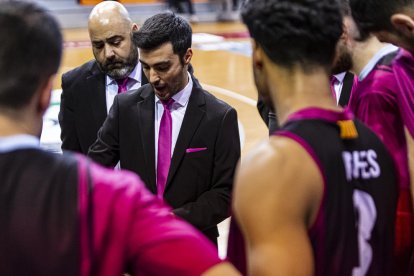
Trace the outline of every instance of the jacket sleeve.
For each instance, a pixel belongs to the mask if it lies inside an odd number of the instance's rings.
[[[60,109],[58,117],[61,130],[61,136],[62,143],[61,147],[63,151],[69,151],[82,152],[81,148],[77,134],[76,128],[75,113],[75,104],[70,85],[65,74],[62,77],[62,91],[61,98]]]
[[[215,144],[214,161],[211,182],[211,189],[202,194],[195,202],[188,203],[179,208],[174,209],[173,212],[201,230],[205,230],[218,224],[230,215],[230,206],[234,175],[236,166],[240,156],[240,142],[236,111],[232,108],[229,108],[222,118]]]
[[[206,238],[187,223],[171,215],[170,208],[145,189],[144,185],[136,175],[130,172],[108,170],[92,164],[91,169],[91,178],[93,182],[92,199],[93,224],[92,229],[93,246],[95,261],[100,266],[95,266],[94,271],[96,275],[120,275],[126,272],[136,275],[200,275],[208,269],[221,262],[217,255],[217,250]],[[81,234],[85,234],[88,229],[84,223],[81,227]],[[83,257],[81,262],[85,262],[87,258]]]
[[[109,167],[114,167],[118,162],[120,158],[119,147],[119,120],[118,122],[119,114],[119,103],[118,98],[116,95],[114,102],[104,123],[98,132],[97,136],[97,140],[92,144],[88,151],[88,155],[91,159],[100,164]]]

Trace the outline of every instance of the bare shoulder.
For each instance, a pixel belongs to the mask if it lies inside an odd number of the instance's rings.
[[[256,212],[250,213],[249,207],[252,203],[257,207],[256,211],[273,215],[282,212],[293,217],[299,217],[311,213],[319,204],[323,191],[323,183],[322,176],[315,162],[305,149],[295,141],[285,137],[276,136],[269,139],[269,140],[259,145],[253,150],[243,159],[236,176],[234,207],[237,215],[241,213],[248,218],[249,214],[254,217]]]
[[[314,161],[303,147],[293,140],[285,137],[272,137],[267,141],[262,143],[248,153],[247,155],[242,161],[238,171],[238,178],[240,185],[247,186],[266,185],[271,186],[276,182],[279,186],[283,184],[282,180],[288,180],[291,178],[297,180],[301,178],[298,172],[302,174],[307,174],[313,171],[308,165],[313,165]],[[252,177],[255,181],[255,185],[246,180]]]

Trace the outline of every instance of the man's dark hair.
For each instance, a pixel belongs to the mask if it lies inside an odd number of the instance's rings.
[[[354,18],[353,17],[352,11],[350,5],[350,0],[340,0],[341,10],[342,13],[344,17],[346,16]],[[360,28],[355,20],[353,21],[356,22],[359,33],[357,37],[353,37],[354,40],[362,42],[367,40],[371,35],[371,33],[370,31],[363,28]]]
[[[28,104],[35,93],[58,69],[62,52],[62,38],[59,27],[55,19],[42,8],[33,3],[25,2],[12,1],[0,3],[0,36],[4,39],[0,45],[0,108],[15,109],[19,109]]]
[[[157,14],[147,19],[142,26],[133,36],[134,42],[137,47],[146,50],[151,50],[156,48],[167,42],[171,42],[173,47],[173,52],[182,58],[191,46],[192,40],[192,31],[191,27],[187,21],[171,12],[166,12],[164,13]]]
[[[344,17],[345,16],[350,16],[352,15],[351,12],[349,0],[340,0],[340,5],[341,11]]]
[[[289,68],[293,67],[295,64],[299,64],[303,67],[305,71],[311,70],[314,65],[322,66],[329,70],[332,64],[335,53],[336,44],[342,33],[342,17],[340,11],[339,3],[335,0],[248,0],[244,6],[242,12],[242,17],[244,22],[247,26],[252,37],[264,50],[271,60],[277,64]]]
[[[391,16],[395,13],[402,11],[406,7],[414,7],[414,0],[350,0],[350,3],[352,14],[358,28],[361,32],[368,33],[385,30],[387,31],[391,31],[394,29],[391,23]]]

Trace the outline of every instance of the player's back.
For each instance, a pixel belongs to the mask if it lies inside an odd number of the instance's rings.
[[[309,235],[313,249],[316,275],[389,275],[392,267],[392,253],[394,233],[394,226],[397,197],[397,189],[393,161],[383,145],[373,132],[360,122],[350,120],[352,116],[347,113],[339,113],[321,109],[312,108],[300,111],[294,114],[276,135],[286,136],[295,140],[304,147],[317,164],[324,179],[324,192],[319,211],[314,224],[309,230]],[[353,122],[356,127],[356,132],[352,130]]]
[[[104,276],[121,275],[126,272],[136,275],[198,275],[221,262],[214,246],[191,226],[171,215],[171,208],[147,191],[138,176],[129,172],[106,169],[95,164],[81,156],[63,156],[45,152],[38,148],[38,140],[32,136],[15,136],[7,138],[0,137],[0,174],[2,178],[0,184],[0,275],[97,275]]]
[[[0,173],[1,177],[0,194],[0,275],[79,275],[79,238],[77,170],[76,159],[61,157],[33,148],[24,148],[0,153]]]
[[[397,165],[398,178],[399,186],[402,192],[408,193],[410,177],[408,170],[407,147],[404,130],[404,122],[400,112],[400,107],[398,101],[398,94],[400,94],[400,90],[397,83],[396,75],[393,71],[391,65],[399,51],[394,51],[382,57],[369,72],[365,78],[359,82],[352,97],[350,108],[357,118],[367,125],[374,131],[389,150]]]

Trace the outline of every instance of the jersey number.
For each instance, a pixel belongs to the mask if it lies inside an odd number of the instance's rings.
[[[358,239],[359,261],[359,266],[354,268],[352,274],[354,276],[359,276],[366,275],[372,261],[373,252],[369,242],[373,228],[375,224],[377,213],[374,201],[372,197],[367,193],[363,191],[359,190],[354,190],[353,197],[353,202],[357,213],[357,217],[356,226],[358,230]]]

